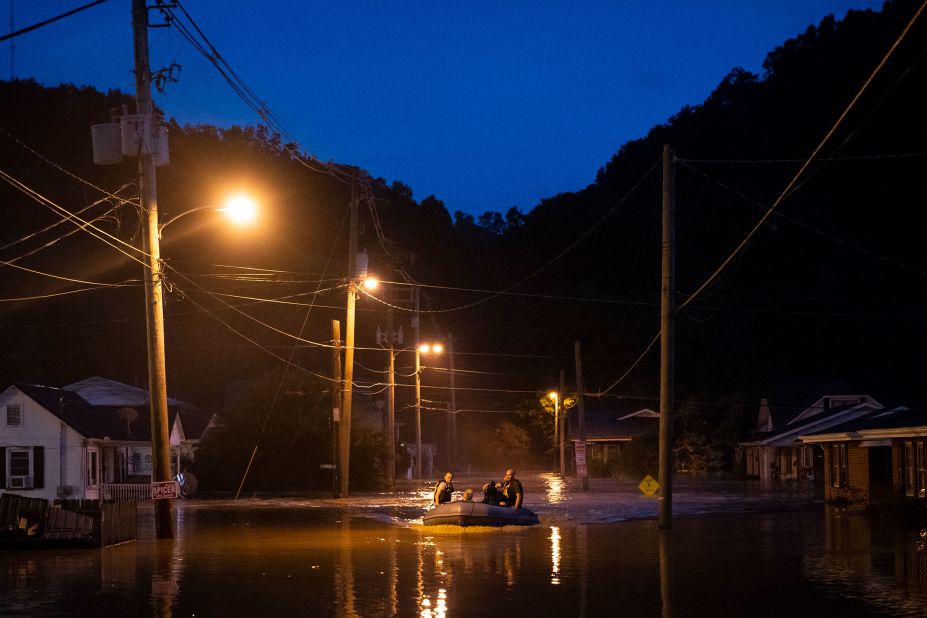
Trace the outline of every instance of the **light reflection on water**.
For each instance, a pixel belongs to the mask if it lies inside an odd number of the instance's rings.
[[[181,503],[176,541],[153,541],[150,511],[144,511],[143,540],[103,550],[0,551],[0,615],[72,615],[77,607],[82,615],[227,616],[305,615],[324,616],[418,616],[422,618],[494,615],[509,601],[525,615],[597,615],[674,616],[701,615],[710,608],[713,616],[770,615],[826,615],[927,615],[927,567],[924,553],[914,550],[915,532],[900,528],[882,528],[861,517],[811,511],[684,518],[676,521],[672,531],[660,533],[651,519],[593,526],[560,521],[530,528],[425,528],[407,523],[414,513],[410,510],[403,525],[353,509],[274,501],[272,509],[263,503]]]
[[[560,539],[560,529],[556,526],[550,526],[551,533],[550,537],[551,547],[551,576],[550,581],[552,585],[560,585],[560,560],[561,556]]]

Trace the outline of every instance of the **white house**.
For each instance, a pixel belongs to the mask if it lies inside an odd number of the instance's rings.
[[[95,377],[60,388],[26,384],[13,384],[0,393],[0,489],[35,498],[106,499],[147,498],[151,473],[150,416],[146,391],[103,378]],[[212,415],[180,401],[169,399],[170,444],[175,465],[182,455],[191,457],[197,441],[210,426]]]

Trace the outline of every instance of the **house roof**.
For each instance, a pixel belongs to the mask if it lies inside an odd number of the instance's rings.
[[[752,440],[742,442],[741,445],[783,446],[797,442],[799,437],[815,431],[829,430],[834,426],[882,411],[880,405],[873,403],[864,403],[862,404],[848,404],[820,411],[819,413],[799,419],[794,419],[791,423],[769,432],[758,433]]]
[[[796,382],[786,383],[771,391],[764,398],[768,402],[773,428],[780,428],[786,425],[804,412],[824,397],[829,396],[867,395],[856,386],[844,380],[837,380],[824,383],[812,382]]]
[[[891,437],[918,436],[927,435],[927,407],[910,409],[900,406],[895,408],[873,412],[863,417],[822,430],[805,434],[801,436],[802,441],[807,442],[840,441],[884,438]]]
[[[647,409],[634,411],[613,409],[594,409],[585,411],[585,423],[586,439],[590,441],[603,440],[619,441],[632,439],[658,429],[659,414]],[[568,431],[571,439],[578,439],[579,434],[578,417],[574,411],[568,415]]]
[[[109,384],[110,395],[95,400],[112,402],[111,405],[94,404],[83,397],[79,392],[68,387],[58,388],[39,385],[18,383],[13,385],[86,438],[136,441],[151,441],[150,412],[145,392],[145,402],[140,405],[128,405],[130,399],[120,398],[118,386],[126,386],[128,394],[136,388],[99,378]],[[199,438],[208,426],[212,414],[185,403],[169,398],[168,415],[169,427],[173,427],[176,416],[180,414],[184,433],[189,440]],[[83,391],[93,397],[95,392],[84,387]]]
[[[63,387],[61,388],[77,393],[93,406],[142,407],[149,405],[148,391],[140,388],[128,385],[106,378],[94,376]],[[168,398],[168,406],[184,408],[191,408],[196,407],[179,400]]]

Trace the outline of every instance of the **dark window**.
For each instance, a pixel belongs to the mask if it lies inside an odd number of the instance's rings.
[[[6,425],[10,427],[21,427],[23,423],[22,414],[22,408],[20,404],[6,404]]]
[[[30,475],[31,467],[31,454],[29,450],[18,450],[10,449],[9,454],[9,472],[10,476],[21,476],[25,477]]]
[[[917,496],[921,498],[927,497],[927,458],[925,458],[925,444],[922,440],[916,443],[917,471]]]
[[[848,485],[848,469],[847,444],[833,444],[831,447],[831,478],[833,487],[844,487]]]

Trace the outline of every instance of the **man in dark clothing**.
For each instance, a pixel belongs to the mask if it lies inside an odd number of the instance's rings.
[[[445,502],[451,502],[452,496],[454,490],[452,482],[454,476],[452,472],[449,471],[445,473],[443,480],[438,482],[435,486],[433,504],[436,507]]]
[[[524,497],[523,485],[515,477],[515,473],[514,469],[508,469],[505,474],[502,486],[502,499],[499,506],[507,506],[517,508],[522,508]]]

